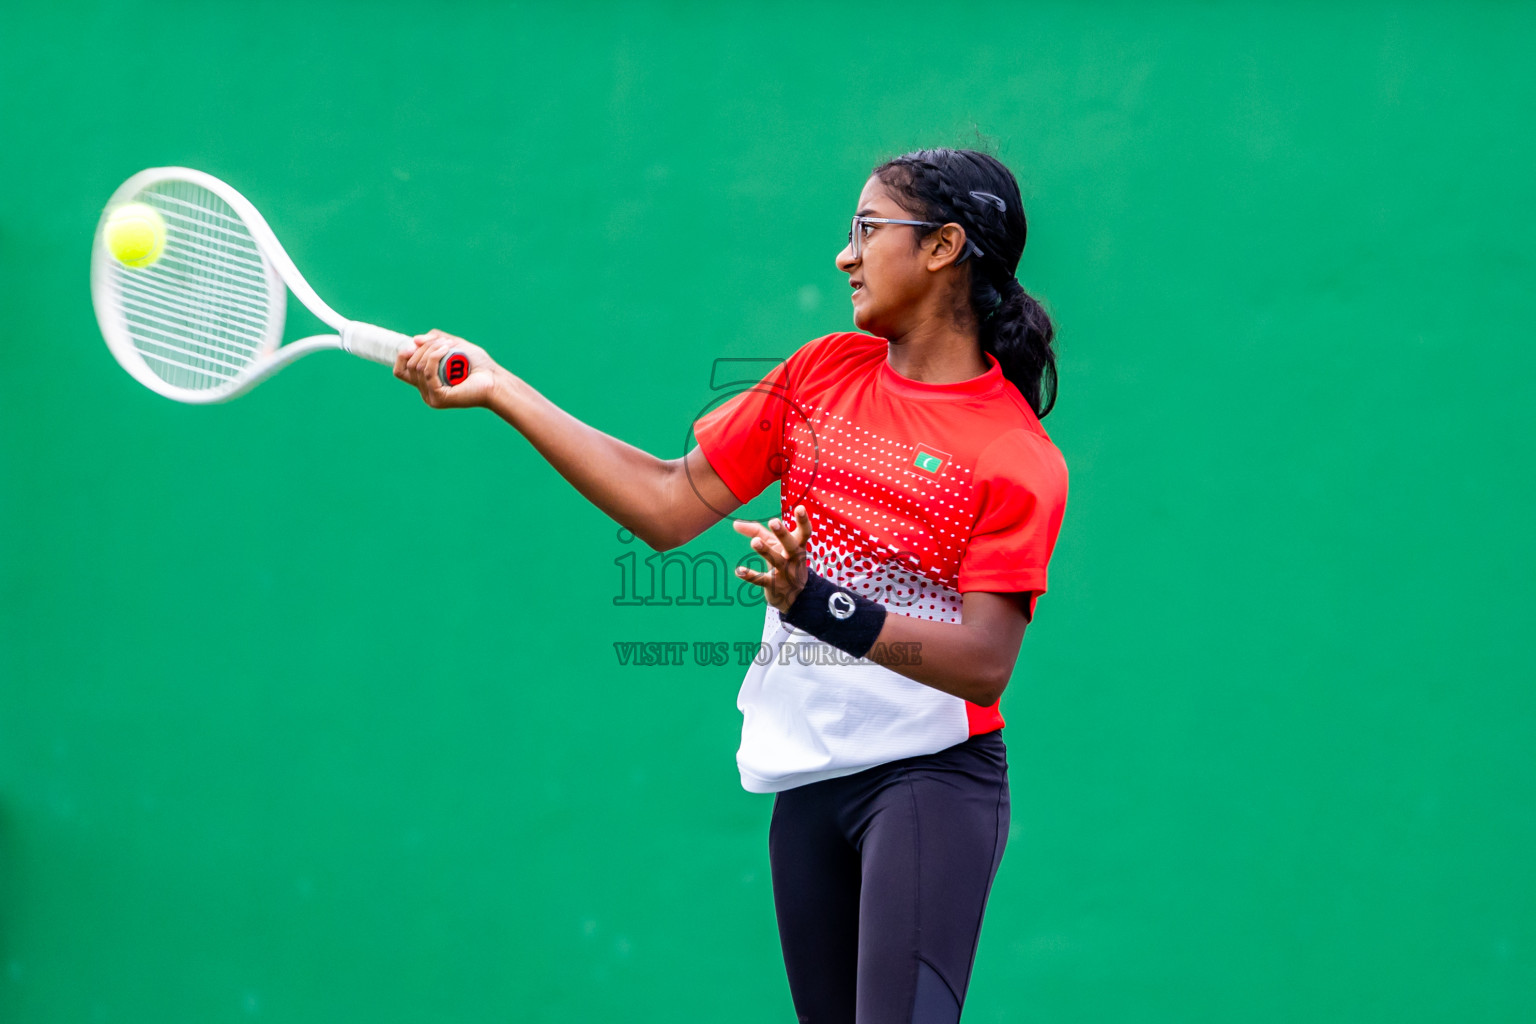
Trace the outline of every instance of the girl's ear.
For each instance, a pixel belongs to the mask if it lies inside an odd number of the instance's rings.
[[[951,222],[939,228],[929,236],[933,241],[933,247],[928,253],[927,270],[936,271],[956,263],[966,248],[966,232],[959,224]]]

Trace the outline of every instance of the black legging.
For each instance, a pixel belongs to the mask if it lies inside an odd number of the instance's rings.
[[[972,968],[986,900],[1008,836],[1009,802],[1005,748],[999,732],[974,737],[938,753],[891,762],[852,775],[786,790],[776,796],[769,838],[775,904],[790,989],[801,1024],[956,1024]]]

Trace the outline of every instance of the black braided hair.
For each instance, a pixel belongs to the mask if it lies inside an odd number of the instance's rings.
[[[1057,381],[1053,323],[1043,307],[1022,288],[1015,275],[1026,242],[1027,224],[1018,185],[1010,171],[994,157],[976,151],[941,148],[911,152],[876,166],[873,173],[919,220],[961,224],[975,249],[968,248],[960,262],[970,264],[970,304],[982,349],[997,358],[1004,376],[1011,381],[1042,419],[1055,405]]]

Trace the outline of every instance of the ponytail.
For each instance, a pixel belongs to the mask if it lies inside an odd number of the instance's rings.
[[[1057,381],[1055,353],[1053,347],[1054,325],[1044,309],[1015,278],[1010,278],[994,311],[983,318],[979,328],[981,347],[997,359],[1004,376],[1015,385],[1040,419],[1048,415],[1055,403]],[[973,279],[972,298],[974,307],[976,287]]]

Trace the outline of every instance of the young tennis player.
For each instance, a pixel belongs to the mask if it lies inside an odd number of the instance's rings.
[[[488,406],[513,426],[582,494],[658,551],[685,543],[778,480],[783,520],[734,523],[764,561],[764,571],[737,570],[767,598],[763,640],[771,654],[749,668],[737,699],[745,720],[737,764],[746,790],[776,794],[768,838],[774,897],[791,993],[800,1021],[869,1024],[954,1024],[960,1018],[988,893],[1008,836],[1009,795],[999,702],[1041,593],[1066,502],[1065,462],[1039,423],[1055,401],[1053,324],[1014,276],[1027,234],[1018,185],[1004,165],[984,153],[943,149],[910,153],[878,166],[863,187],[847,244],[835,262],[849,276],[856,333],[836,333],[804,345],[755,389],[736,396],[694,425],[698,445],[682,459],[663,461],[579,422],[466,341],[433,330],[397,360],[395,371],[435,407]],[[454,388],[440,384],[436,365],[452,348],[469,354],[473,371]]]

